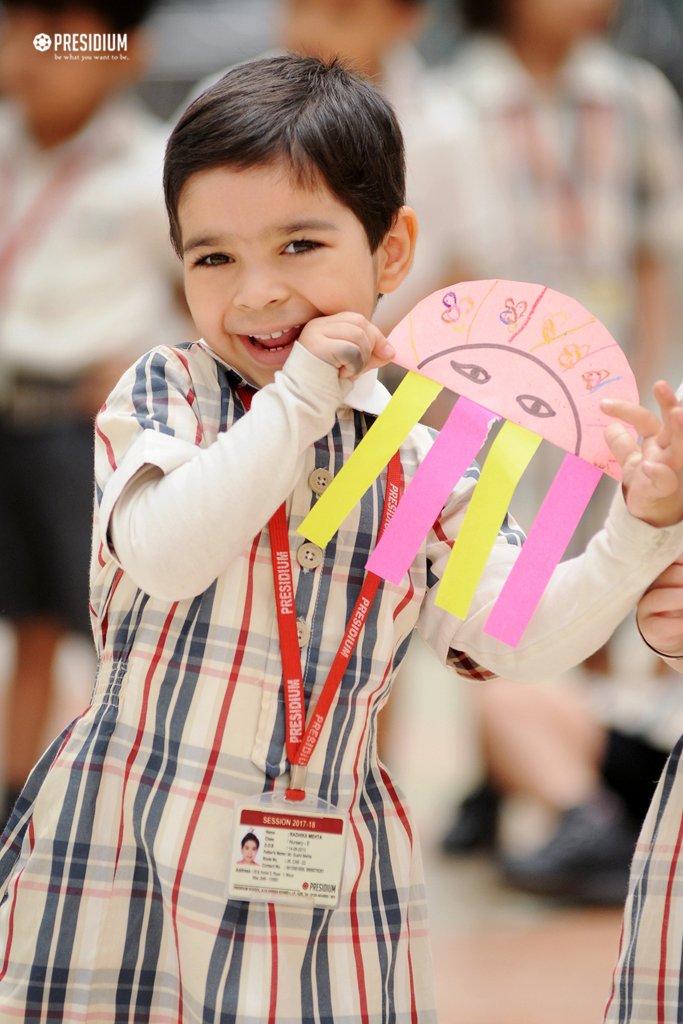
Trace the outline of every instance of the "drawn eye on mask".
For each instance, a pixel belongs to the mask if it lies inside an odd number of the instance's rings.
[[[515,399],[522,409],[531,416],[542,418],[556,415],[555,411],[549,403],[540,397],[530,394],[516,395]],[[488,384],[492,378],[490,373],[482,367],[476,364],[464,364],[451,360],[452,369],[474,383],[481,384]]]
[[[516,400],[523,410],[533,417],[544,418],[554,416],[557,414],[550,404],[543,399],[530,394],[523,394],[516,396]]]
[[[451,359],[451,366],[453,370],[474,383],[481,384],[488,383],[491,379],[491,374],[482,367],[476,364],[463,364]]]
[[[635,378],[625,356],[604,325],[574,299],[538,284],[490,280],[459,283],[424,298],[389,336],[396,353],[394,362],[408,371],[391,400],[298,529],[306,538],[324,546],[443,388],[458,395],[448,419],[406,489],[396,511],[368,561],[368,569],[390,583],[400,584],[459,480],[479,454],[494,423],[498,425],[438,589],[436,605],[464,619],[517,485],[543,439],[567,452],[531,527],[525,544],[486,622],[485,631],[513,646],[517,644],[603,473],[619,479],[620,470],[603,437],[608,418],[599,409],[603,396],[638,402]],[[468,315],[458,322],[457,345],[447,316],[466,306]],[[549,321],[563,329],[549,331]],[[568,335],[573,339],[568,359]]]
[[[545,351],[531,352],[507,342],[471,341],[434,351],[416,364],[416,370],[453,392],[469,398],[506,419],[543,434],[546,439],[579,455],[584,440],[580,411],[561,362],[554,367],[544,358]],[[538,420],[547,420],[544,426]]]

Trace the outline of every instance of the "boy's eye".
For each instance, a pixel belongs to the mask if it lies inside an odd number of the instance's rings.
[[[299,254],[319,248],[321,243],[316,242],[304,239],[296,239],[287,244],[284,250],[284,254]]]
[[[225,254],[221,253],[211,253],[198,258],[194,262],[194,266],[208,266],[213,267],[222,265],[226,263],[232,262],[231,258]]]

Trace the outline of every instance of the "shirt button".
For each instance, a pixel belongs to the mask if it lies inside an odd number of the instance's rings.
[[[307,644],[310,637],[310,629],[307,623],[302,619],[297,619],[297,634],[299,646],[303,647]]]
[[[332,479],[332,474],[327,470],[323,468],[315,468],[308,477],[308,483],[311,489],[315,494],[320,495],[325,491]]]
[[[298,547],[296,555],[297,562],[303,569],[308,570],[316,569],[323,562],[323,550],[318,546],[310,542],[305,542]]]

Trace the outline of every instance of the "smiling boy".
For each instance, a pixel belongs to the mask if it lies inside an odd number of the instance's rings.
[[[373,252],[360,219],[319,181],[302,189],[282,160],[274,164],[254,168],[248,176],[238,169],[219,167],[189,178],[178,203],[186,295],[196,326],[213,351],[258,388],[271,382],[291,354],[295,341],[322,360],[342,369],[342,378],[384,363],[393,353],[379,330],[369,322],[380,292],[394,289],[409,269],[416,228],[413,212],[404,206]]]
[[[599,644],[683,545],[683,412],[665,385],[657,391],[666,427],[648,427],[639,464],[631,435],[614,428],[614,453],[628,463],[628,511],[621,499],[585,557],[558,570],[522,644],[513,651],[483,634],[481,626],[519,547],[520,532],[504,523],[469,617],[463,623],[434,608],[432,594],[470,500],[476,471],[460,480],[404,581],[382,586],[363,569],[385,517],[385,497],[408,484],[433,439],[426,427],[415,429],[325,550],[298,537],[295,530],[387,401],[373,371],[392,351],[370,320],[378,294],[396,287],[408,270],[415,236],[414,215],[403,206],[402,138],[393,112],[370,86],[335,63],[285,56],[239,66],[197,100],[182,117],[167,143],[165,189],[175,247],[183,256],[188,302],[204,337],[195,343],[153,349],[124,375],[97,418],[97,500],[90,596],[101,663],[91,705],[37,765],[12,815],[0,863],[0,1009],[15,1016],[49,1014],[51,1020],[154,1020],[191,1024],[220,1019],[246,1024],[303,1021],[431,1024],[436,1018],[421,861],[408,810],[376,752],[376,720],[417,623],[439,655],[466,675],[492,671],[528,676],[574,662]],[[251,825],[268,829],[274,823],[291,831],[292,864],[264,834],[262,865],[276,881],[248,897],[231,900],[230,852]],[[314,729],[295,741],[292,690],[300,695]],[[304,863],[312,870],[290,901],[282,901],[279,886]],[[306,775],[299,754],[314,737]],[[337,908],[313,903],[335,891]],[[318,800],[330,811],[320,820]]]

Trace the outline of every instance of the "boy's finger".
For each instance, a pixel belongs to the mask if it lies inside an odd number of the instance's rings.
[[[647,591],[639,601],[639,615],[650,615],[669,614],[683,608],[683,591],[679,581],[665,586],[660,586],[658,582],[652,585],[652,588]]]
[[[657,440],[661,447],[666,447],[671,444],[672,436],[672,413],[678,406],[678,402],[673,391],[666,381],[658,381],[653,388],[653,392],[661,410],[662,426],[657,436]]]
[[[632,433],[619,423],[613,423],[608,425],[605,431],[605,438],[610,450],[621,467],[623,468],[630,456],[639,454],[639,450],[637,442]]]
[[[655,646],[665,646],[670,649],[676,646],[681,647],[681,620],[683,616],[683,606],[679,595],[677,604],[664,608],[656,608],[651,605],[647,605],[644,598],[640,604],[638,610],[638,622],[641,628],[654,638],[654,633],[658,642]]]
[[[683,466],[683,409],[678,405],[671,410],[668,418],[670,434],[670,443],[672,462],[679,466]]]
[[[681,649],[681,615],[676,615],[669,617],[661,617],[657,616],[646,619],[639,615],[639,621],[643,634],[656,650],[666,656],[669,651],[671,656],[678,656]]]
[[[683,596],[678,588],[663,588],[655,591],[648,592],[640,601],[639,610],[642,615],[656,615],[670,613],[679,609],[683,609]]]
[[[346,342],[339,340],[336,348],[337,356],[342,367],[341,376],[347,378],[360,374],[366,367],[366,360],[365,355],[361,348],[352,342]]]
[[[683,561],[677,561],[668,566],[650,586],[647,592],[660,588],[670,588],[679,587],[683,588]],[[680,600],[683,605],[683,592]]]
[[[386,365],[393,359],[396,353],[394,348],[380,330],[373,324],[369,324],[369,339],[372,346],[372,350],[365,370],[378,369]]]
[[[643,437],[649,437],[656,436],[659,432],[661,425],[659,418],[651,411],[640,405],[622,400],[614,399],[603,399],[601,403],[601,410],[606,414],[614,418],[619,419],[635,428],[639,435]]]
[[[681,644],[681,620],[683,616],[683,606],[679,596],[678,603],[669,608],[663,608],[647,607],[643,601],[638,609],[638,620],[642,628],[646,623],[649,633],[656,631],[659,639],[667,641],[667,646],[670,646],[671,642]]]
[[[366,366],[365,370],[379,369],[388,364],[395,354],[393,348],[389,354],[379,353],[375,349]]]

